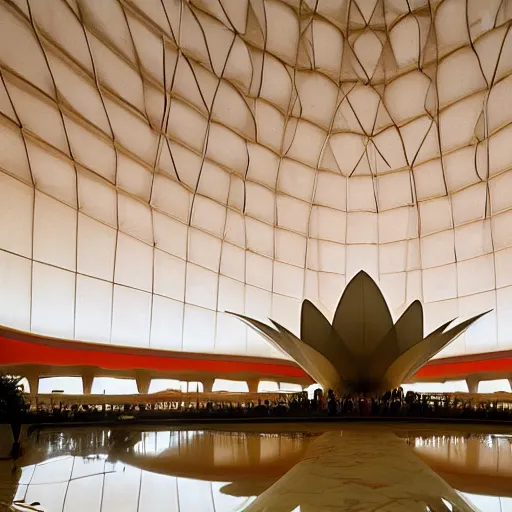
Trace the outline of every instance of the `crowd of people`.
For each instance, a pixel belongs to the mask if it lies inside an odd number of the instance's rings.
[[[85,405],[69,404],[61,401],[50,405],[42,403],[27,413],[32,423],[68,421],[153,420],[158,419],[220,419],[280,417],[297,418],[317,418],[328,417],[351,418],[363,417],[372,418],[440,418],[512,421],[512,402],[491,400],[459,399],[451,395],[405,392],[400,387],[379,396],[363,394],[349,394],[339,397],[330,389],[325,396],[321,389],[316,390],[310,400],[306,393],[283,394],[273,400],[252,399],[238,402],[219,400],[213,401],[199,395],[194,401],[182,402],[143,403],[118,405]]]

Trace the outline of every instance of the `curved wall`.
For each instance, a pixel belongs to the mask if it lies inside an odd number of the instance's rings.
[[[223,311],[230,310],[263,319],[271,316],[297,333],[301,300],[308,297],[330,316],[347,281],[362,268],[378,281],[397,316],[415,298],[424,302],[427,332],[446,320],[494,309],[440,355],[454,355],[512,348],[512,102],[512,7],[510,3],[451,0],[402,2],[366,1],[167,1],[20,0],[0,3],[0,325],[63,338],[163,349],[283,357],[280,353]]]

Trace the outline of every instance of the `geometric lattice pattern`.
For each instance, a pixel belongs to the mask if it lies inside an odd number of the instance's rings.
[[[264,320],[270,316],[297,334],[301,300],[308,297],[330,319],[345,284],[362,268],[377,281],[396,316],[416,298],[423,302],[427,332],[447,320],[494,309],[441,354],[448,355],[512,348],[512,0],[104,0],[0,0],[0,324],[66,338],[190,351],[279,355],[265,340],[222,312],[228,310]]]

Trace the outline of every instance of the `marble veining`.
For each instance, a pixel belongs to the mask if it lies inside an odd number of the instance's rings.
[[[327,432],[312,443],[304,458],[279,480],[262,494],[247,508],[247,512],[261,512],[265,511],[290,512],[297,510],[304,512],[327,511],[362,512],[442,512],[447,511],[469,512],[475,510],[453,489],[414,454],[404,441],[391,432],[345,430],[340,432]]]

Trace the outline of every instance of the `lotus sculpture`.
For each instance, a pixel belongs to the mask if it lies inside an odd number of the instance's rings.
[[[419,300],[412,302],[395,324],[384,297],[374,280],[364,271],[360,271],[348,284],[338,304],[331,324],[313,303],[308,300],[303,301],[301,313],[301,333],[299,338],[277,322],[271,319],[273,327],[254,319],[235,313],[230,313],[240,319],[294,359],[311,377],[325,389],[333,389],[336,393],[353,392],[380,392],[393,389],[405,382],[425,363],[487,312],[474,316],[447,330],[453,319],[445,323],[424,338],[423,308]]]

